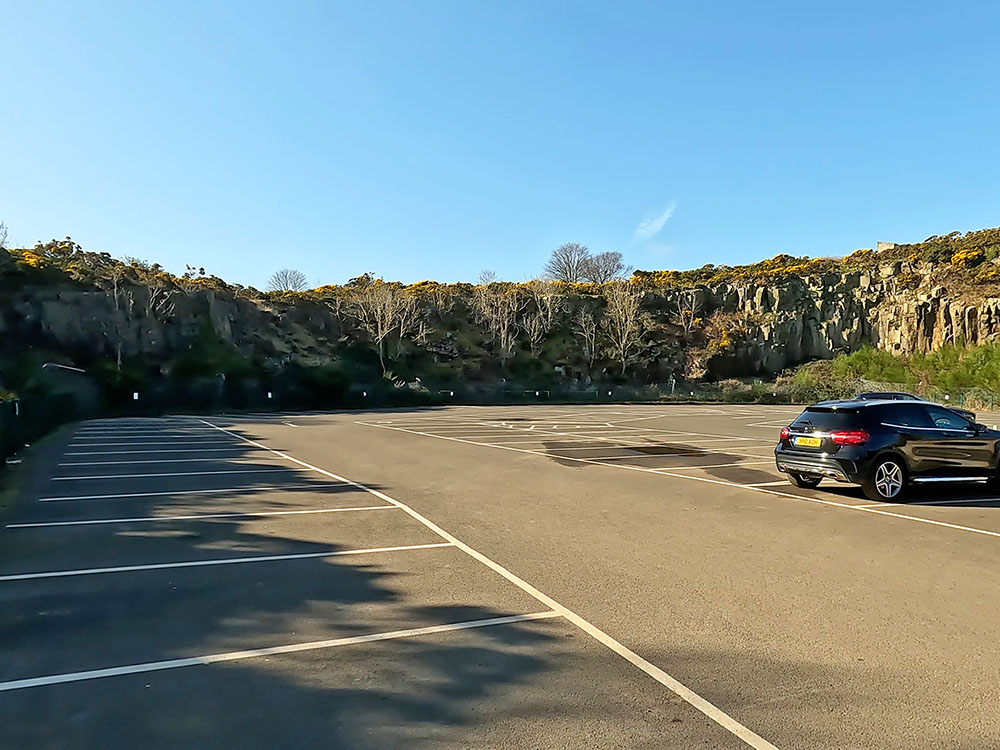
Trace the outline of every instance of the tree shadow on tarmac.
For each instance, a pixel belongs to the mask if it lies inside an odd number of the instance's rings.
[[[1,746],[42,748],[167,747],[386,747],[452,744],[457,747],[483,721],[484,706],[538,678],[556,656],[545,647],[556,638],[543,630],[548,622],[527,622],[228,662],[21,689],[0,693]],[[494,580],[492,574],[453,550],[422,550],[396,553],[134,571],[0,582],[0,681],[5,681],[506,616],[544,609],[507,606],[510,596],[495,597],[497,607],[483,601],[496,584],[456,591],[454,566],[464,578]],[[4,530],[3,565],[14,572],[73,570],[93,565],[139,565],[279,554],[335,553],[358,548],[434,543],[443,541],[397,509],[364,512]],[[238,495],[244,506],[251,499],[262,508],[309,509],[336,499],[347,505],[380,505],[373,495],[296,476],[286,481],[308,488],[283,491],[281,503],[249,492]],[[76,516],[147,517],[176,514],[178,501],[191,501],[180,488],[175,495],[145,497],[71,508]],[[218,496],[203,496],[198,514],[222,510]],[[347,491],[359,494],[353,502],[342,502]],[[34,503],[21,510],[45,514]],[[433,558],[443,552],[460,558]]]

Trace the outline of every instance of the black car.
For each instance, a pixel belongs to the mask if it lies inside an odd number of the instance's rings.
[[[916,395],[904,392],[864,392],[856,395],[853,400],[895,400],[918,401],[926,403],[932,403],[921,397]],[[977,416],[974,412],[952,406],[948,406],[948,408],[960,414],[969,420],[974,422]]]
[[[885,501],[901,499],[909,483],[988,480],[991,484],[998,484],[998,452],[1000,448],[1000,432],[974,422],[946,407],[925,401],[885,400],[849,400],[823,403],[809,407],[787,427],[783,428],[775,452],[777,468],[798,487],[816,487],[824,477],[861,485],[868,498]]]

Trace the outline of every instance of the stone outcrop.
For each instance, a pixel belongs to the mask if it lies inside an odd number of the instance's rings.
[[[768,286],[721,284],[709,290],[708,307],[744,315],[760,323],[743,332],[731,362],[718,362],[714,370],[730,374],[771,374],[806,360],[829,358],[870,344],[901,355],[934,350],[947,343],[979,344],[1000,338],[1000,298],[994,297],[971,301],[952,295],[943,286],[932,286],[931,268],[901,268],[899,263],[885,265],[875,274],[860,272],[788,279]],[[916,290],[900,289],[896,279],[903,272],[921,275]]]
[[[795,276],[764,283],[749,280],[702,285],[697,292],[698,306],[705,320],[718,313],[743,322],[739,329],[728,330],[725,344],[714,348],[697,333],[684,335],[672,322],[670,289],[648,295],[645,304],[654,319],[633,377],[660,381],[683,369],[712,377],[769,375],[809,360],[832,357],[870,344],[900,354],[930,351],[950,342],[980,344],[1000,337],[1000,297],[971,298],[935,284],[933,265],[895,261],[864,271]],[[91,287],[43,286],[11,290],[0,293],[0,354],[11,356],[30,346],[84,361],[100,358],[141,357],[164,363],[191,350],[208,332],[214,339],[264,365],[327,363],[364,339],[337,310],[315,299],[280,300],[237,296],[221,291],[172,292],[168,300],[156,299],[145,286],[130,285],[115,292]],[[489,352],[489,336],[478,328],[465,304],[440,312],[449,318],[434,324],[439,333],[421,343],[423,359],[469,372],[469,364]],[[555,364],[568,374],[563,352],[572,349],[572,333],[565,328],[560,353],[542,354],[547,371]]]

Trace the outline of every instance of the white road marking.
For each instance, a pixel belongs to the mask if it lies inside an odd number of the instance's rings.
[[[284,421],[286,422],[282,422],[282,424],[295,428],[299,427],[299,425],[294,424],[290,422]]]
[[[171,437],[179,438],[197,436],[206,436],[212,433],[206,429],[201,429],[186,431],[174,429],[155,431],[125,430],[79,430],[73,433],[73,438],[81,438],[104,439],[108,437],[136,438],[149,437],[158,437],[162,438]],[[165,434],[169,432],[178,434]]]
[[[510,624],[559,617],[560,613],[551,611],[492,618],[332,639],[183,658],[32,678],[0,682],[0,691],[7,691],[73,682],[217,663],[345,646],[395,639],[415,637],[461,630]]]
[[[646,454],[637,453],[623,456],[591,456],[585,457],[591,461],[617,461],[640,460],[660,458],[689,457],[711,455],[715,454],[696,451],[686,451],[684,452],[650,453]],[[569,456],[564,456],[548,452],[539,451],[537,455],[543,455],[555,459],[574,459],[577,457]],[[562,450],[557,448],[552,449],[553,450]]]
[[[875,503],[858,506],[856,507],[871,508],[894,507],[903,506],[927,506],[950,505],[957,505],[981,503],[996,503],[1000,502],[1000,498],[994,497],[973,497],[964,499],[946,500],[913,501],[902,503]]]
[[[321,485],[276,485],[190,490],[165,491],[109,494],[78,496],[56,496],[39,498],[37,502],[79,501],[88,500],[121,499],[143,497],[170,496],[180,496],[200,494],[212,494],[232,492],[254,492],[265,491],[314,489],[318,491],[328,488],[343,486],[343,483],[326,483]]]
[[[442,548],[454,546],[448,542],[442,543],[345,550],[328,550],[319,552],[286,554],[236,558],[229,558],[120,566],[0,575],[0,582],[6,582],[75,576],[109,574],[153,570],[255,563],[344,556]]]
[[[262,443],[245,438],[204,420],[200,420],[205,424],[292,462],[335,480],[347,483],[398,507],[446,541],[488,567],[551,609],[557,612],[583,631],[654,679],[709,718],[756,750],[779,750],[771,744],[661,669],[640,656],[592,624],[508,570],[455,537],[410,507],[381,492],[298,459],[286,453],[269,448]]]
[[[781,480],[765,482],[748,483],[741,485],[748,487],[764,487],[773,486],[784,485],[788,484],[788,480],[784,479]]]
[[[151,522],[201,520],[229,518],[246,518],[292,515],[320,514],[342,512],[382,510],[398,510],[394,505],[380,505],[378,506],[368,506],[287,511],[236,512],[228,513],[141,517],[44,522],[9,523],[5,527],[9,529],[72,526]]]
[[[99,451],[93,452],[76,452],[69,451],[64,454],[70,456],[116,455],[135,454],[156,454],[189,453],[224,452],[237,451],[244,451],[245,449],[238,445],[233,445],[232,447],[222,448],[199,448],[158,450],[154,449],[132,450]]]
[[[64,476],[52,477],[51,481],[100,480],[129,479],[140,478],[213,475],[247,474],[284,472],[295,471],[287,467],[276,467],[273,468],[206,471],[194,472],[172,472],[112,475],[98,475]]]
[[[767,464],[774,464],[774,458],[769,459],[733,462],[729,463],[700,465],[680,466],[665,467],[665,470],[674,471],[696,469],[723,468],[726,467],[734,467],[750,465]]]
[[[145,440],[122,442],[80,441],[71,441],[67,447],[82,448],[115,447],[124,447],[133,446],[152,447],[159,446],[172,447],[183,444],[199,447],[214,445],[225,445],[232,444],[227,441],[209,440],[191,440],[183,439],[180,443],[173,441],[168,442],[162,441],[149,441]]]
[[[214,458],[186,458],[164,459],[145,459],[118,461],[97,461],[75,462],[63,462],[57,463],[57,466],[97,466],[120,465],[148,464],[171,463],[182,464],[183,463],[206,462],[218,462],[227,460],[216,457]]]
[[[174,430],[158,430],[158,431],[138,433],[132,432],[121,433],[123,432],[86,433],[78,431],[71,436],[73,440],[105,440],[109,438],[120,437],[124,439],[139,439],[154,438],[158,440],[199,440],[218,439],[219,436],[213,434],[207,430],[188,431]]]
[[[758,459],[766,458],[760,454],[725,448],[717,451],[694,448],[672,452],[652,453],[643,455],[639,453],[621,456],[594,457],[590,456],[582,458],[555,454],[550,451],[574,450],[572,448],[555,447],[526,451],[539,455],[555,458],[567,458],[573,460],[603,461],[608,460],[625,460],[635,458],[678,457],[704,458],[715,456],[742,456]],[[651,444],[640,444],[632,446],[621,446],[605,445],[588,447],[592,450],[620,448],[626,450],[642,447],[659,447]],[[513,446],[509,443],[477,442],[473,444],[489,447],[508,448]],[[520,445],[524,443],[519,442],[512,445]]]
[[[477,437],[485,441],[506,444],[555,442],[562,443],[581,443],[598,442],[602,444],[594,447],[630,447],[639,446],[666,445],[673,447],[695,446],[707,443],[734,442],[746,447],[758,448],[761,446],[747,446],[746,443],[751,441],[738,438],[708,438],[665,440],[663,435],[658,435],[645,437],[634,435],[603,437],[597,437],[589,435],[575,435],[553,439],[546,435],[539,437],[520,437],[516,439],[509,439],[505,436],[500,440],[489,440],[490,435],[457,435],[449,434],[448,437],[463,437],[468,438]],[[716,449],[727,450],[724,446],[714,446],[709,450]]]
[[[562,456],[562,460],[573,461],[626,470],[650,473],[748,490],[801,501],[853,510],[912,521],[991,537],[1000,538],[1000,533],[988,530],[884,511],[879,509],[844,503],[803,495],[781,492],[763,487],[753,487],[733,482],[691,475],[673,473],[670,468],[650,468],[621,464],[606,463],[585,458]],[[472,441],[365,422],[358,421],[355,423],[383,429],[395,430],[428,437],[536,455],[546,455],[538,451]]]
[[[604,445],[580,446],[581,448],[590,447],[623,448],[664,445],[663,436],[647,436],[629,435],[626,443],[624,438],[614,437],[601,437],[590,435],[575,435],[571,433],[562,433],[544,432],[545,436],[556,436],[559,438],[550,442],[569,443],[589,443],[597,441]],[[519,438],[515,440],[490,440],[486,442],[472,440],[467,436],[443,435],[435,433],[428,433],[402,428],[392,428],[385,425],[373,424],[369,425],[391,429],[399,429],[407,432],[446,439],[455,439],[479,445],[493,445],[498,446],[541,443],[545,442],[545,438]],[[749,453],[731,446],[719,446],[714,448],[700,448],[694,445],[687,453],[696,451],[706,455],[715,454],[732,454],[759,457],[759,454]],[[679,448],[691,441],[677,440],[668,442],[675,442]],[[759,450],[764,446],[747,446],[748,449]],[[359,422],[359,424],[371,424],[369,423]],[[489,436],[481,436],[486,440]],[[646,442],[637,442],[642,439]]]

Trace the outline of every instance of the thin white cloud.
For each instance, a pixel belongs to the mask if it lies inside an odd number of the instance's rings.
[[[641,250],[649,260],[656,262],[664,261],[675,255],[678,248],[674,245],[654,242],[646,245]]]
[[[664,211],[657,215],[643,219],[634,230],[634,239],[638,241],[644,241],[650,239],[660,232],[667,221],[671,218],[675,211],[677,206],[676,201],[672,201]]]

